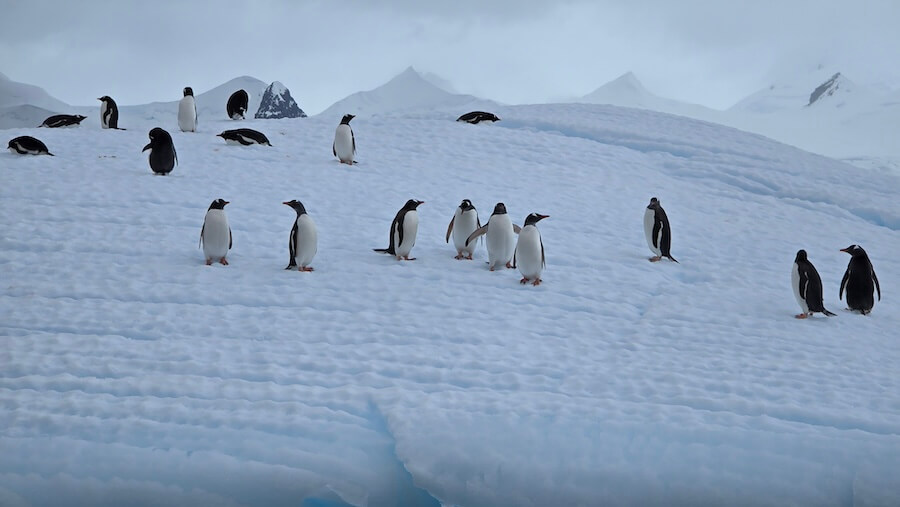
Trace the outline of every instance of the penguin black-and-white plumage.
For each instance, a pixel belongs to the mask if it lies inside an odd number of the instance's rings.
[[[354,156],[356,152],[355,136],[349,123],[356,116],[351,114],[345,114],[336,129],[333,144],[333,154],[343,163],[350,165],[354,164]]]
[[[245,118],[245,114],[249,106],[249,95],[245,90],[241,89],[234,92],[229,98],[226,105],[227,114],[230,119],[235,120],[241,120]]]
[[[205,216],[200,235],[200,245],[202,246],[207,265],[211,265],[216,260],[225,266],[229,264],[226,258],[228,252],[232,247],[232,233],[223,207],[230,202],[220,198],[211,203]]]
[[[374,251],[393,255],[399,260],[415,260],[415,258],[410,258],[409,254],[416,241],[418,222],[417,207],[425,202],[411,199],[406,202],[406,203],[397,213],[391,224],[390,230],[389,247],[384,249],[373,249]]]
[[[880,285],[871,262],[865,250],[858,245],[855,244],[840,250],[852,255],[841,282],[839,293],[839,298],[843,299],[843,293],[846,288],[846,301],[850,310],[858,311],[864,315],[870,313],[875,303],[874,293],[877,289],[879,302],[881,298]]]
[[[197,122],[198,118],[195,100],[193,95],[193,91],[191,87],[185,87],[183,90],[183,98],[179,101],[178,116],[178,122],[180,130],[184,132],[196,132]]]
[[[23,155],[47,155],[54,156],[49,151],[46,145],[40,140],[30,136],[20,136],[10,140],[8,144],[8,148],[11,152]]]
[[[485,235],[488,254],[489,271],[493,271],[497,268],[504,265],[508,268],[512,268],[512,259],[515,247],[515,234],[520,233],[521,228],[511,222],[504,203],[500,202],[496,204],[490,219],[487,223],[470,234],[466,241],[466,245],[472,244],[480,235]]]
[[[449,224],[446,235],[446,242],[448,242],[452,234],[454,241],[454,245],[457,251],[456,259],[459,260],[463,259],[472,260],[476,243],[467,244],[466,241],[473,232],[481,227],[480,221],[477,214],[477,211],[469,199],[463,199],[461,203],[455,211],[454,215]]]
[[[830,316],[836,315],[823,307],[823,288],[821,278],[813,264],[808,259],[807,252],[801,249],[797,252],[792,270],[792,286],[795,297],[802,311],[796,318],[801,319],[806,318],[817,312]]]
[[[216,136],[223,138],[228,144],[239,144],[244,146],[248,146],[254,144],[271,145],[267,137],[262,132],[247,128],[226,130]]]
[[[666,257],[675,262],[679,262],[670,254],[671,242],[671,232],[668,218],[659,201],[656,197],[652,197],[645,211],[643,223],[645,235],[649,247],[654,256],[649,259],[652,262],[658,262],[662,257]]]
[[[177,155],[171,135],[162,128],[156,127],[150,130],[148,134],[150,141],[143,149],[142,151],[150,150],[149,159],[149,163],[152,171],[156,174],[166,175],[172,171],[177,162]]]
[[[282,202],[296,211],[296,217],[290,233],[289,244],[289,252],[290,256],[289,265],[284,269],[289,270],[295,268],[302,272],[314,271],[309,265],[317,252],[317,230],[314,222],[308,214],[303,204],[300,201],[294,200]]]
[[[45,119],[39,127],[57,128],[73,126],[79,125],[87,116],[79,115],[60,114],[51,116]]]
[[[97,99],[101,101],[100,113],[101,123],[101,127],[105,129],[110,129],[125,130],[118,127],[119,114],[116,102],[110,96],[103,96]]]
[[[546,264],[544,249],[540,232],[536,225],[541,220],[550,216],[536,213],[531,213],[526,217],[524,225],[519,233],[518,239],[513,258],[513,266],[518,268],[523,277],[519,282],[523,284],[531,282],[535,287],[541,283],[541,273]]]
[[[456,121],[460,121],[472,124],[477,124],[483,121],[489,121],[493,122],[500,121],[499,117],[492,113],[481,111],[471,111],[473,112],[466,113],[460,116]]]

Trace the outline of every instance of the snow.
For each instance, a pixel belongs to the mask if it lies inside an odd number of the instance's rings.
[[[268,135],[274,146],[228,146],[212,134],[230,127],[223,114],[202,121],[198,134],[171,130],[180,160],[171,176],[152,176],[142,149],[151,126],[174,124],[176,119],[128,117],[127,131],[104,131],[87,123],[76,129],[13,129],[7,136],[33,135],[43,140],[57,157],[0,155],[0,406],[0,505],[463,505],[900,505],[895,466],[900,458],[900,347],[895,336],[900,320],[892,287],[900,286],[900,213],[896,206],[897,174],[874,171],[848,182],[860,169],[731,128],[650,111],[581,104],[498,107],[501,123],[469,126],[429,111],[354,119],[360,164],[345,167],[330,156],[335,122],[332,117],[241,122]],[[470,198],[486,223],[495,202],[503,201],[519,226],[530,211],[551,215],[539,223],[548,262],[539,287],[520,285],[515,271],[487,272],[483,244],[472,261],[457,261],[444,236],[447,225],[461,199]],[[844,311],[836,293],[849,256],[838,251],[855,242],[868,250],[885,295],[867,318]],[[800,247],[806,249],[825,283],[825,306],[840,315],[799,321],[789,281],[792,260]],[[235,239],[228,266],[206,266],[197,242],[206,207],[219,196],[232,202],[225,208]],[[289,233],[296,213],[281,202],[300,199],[318,226],[319,246],[311,274],[286,271]],[[408,198],[422,199],[414,262],[399,262],[370,250],[387,245],[390,220]],[[672,224],[674,262],[649,263],[641,221],[649,197],[659,196]]]
[[[70,106],[59,100],[52,97],[43,89],[33,85],[17,82],[10,79],[6,76],[0,73],[0,108],[7,108],[15,106],[30,105],[56,112],[66,112]]]

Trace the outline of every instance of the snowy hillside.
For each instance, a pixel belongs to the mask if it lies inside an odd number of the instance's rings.
[[[577,102],[596,104],[605,104],[644,109],[675,114],[700,119],[714,119],[720,112],[695,104],[691,104],[661,97],[649,92],[632,72],[628,72],[609,82],[577,100]]]
[[[51,96],[43,89],[37,86],[18,82],[12,80],[0,72],[0,108],[6,108],[14,106],[26,105],[30,105],[56,112],[65,112],[69,107],[67,104]]]
[[[343,166],[330,155],[335,122],[330,117],[240,122],[267,134],[273,147],[227,145],[210,133],[234,122],[211,119],[205,132],[186,134],[171,129],[180,162],[170,176],[152,176],[142,150],[149,128],[176,120],[132,121],[125,132],[93,128],[9,130],[7,136],[34,135],[44,140],[56,157],[0,155],[0,401],[0,506],[241,505],[342,506],[751,505],[900,506],[895,466],[900,460],[900,318],[896,296],[900,281],[900,212],[896,205],[897,175],[875,172],[847,183],[856,168],[735,129],[659,113],[608,106],[568,104],[497,108],[503,122],[487,125],[456,124],[442,114],[357,118],[358,166]],[[532,210],[551,216],[540,223],[547,264],[541,287],[520,285],[515,271],[488,272],[483,244],[472,261],[457,261],[443,234],[462,198],[472,199],[484,223],[499,200],[519,225]],[[837,290],[849,257],[838,250],[856,242],[868,250],[884,295],[867,318],[844,311]],[[790,283],[791,262],[800,247],[808,251],[825,284],[825,306],[839,315],[799,321]],[[205,266],[197,242],[208,203],[219,197],[232,201],[226,208],[234,239],[229,266]],[[281,201],[301,199],[317,225],[319,242],[312,273],[287,272],[288,236],[295,214]],[[387,246],[389,223],[408,198],[422,199],[414,262],[399,262],[370,249]],[[640,221],[651,195],[659,197],[672,222],[674,262],[650,263]]]
[[[489,110],[497,107],[497,103],[472,96],[451,93],[434,84],[435,78],[426,79],[411,66],[383,85],[372,90],[358,92],[336,102],[317,116],[339,121],[344,114],[349,113],[362,117],[386,114],[395,114],[417,110],[421,111],[438,110],[446,111],[450,116],[462,114],[471,110],[485,109]]]

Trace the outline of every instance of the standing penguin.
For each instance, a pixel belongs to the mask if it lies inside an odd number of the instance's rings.
[[[397,213],[391,225],[389,243],[389,247],[384,249],[372,249],[380,253],[387,253],[395,256],[397,260],[406,260],[410,261],[416,259],[408,257],[410,252],[415,243],[418,225],[417,207],[425,202],[411,199],[406,202],[406,203]]]
[[[675,262],[679,262],[670,254],[671,240],[671,233],[668,218],[659,201],[656,197],[652,197],[645,211],[644,220],[644,230],[647,242],[650,249],[655,255],[648,259],[652,262],[658,262],[662,257],[666,257]]]
[[[206,265],[210,265],[216,260],[225,266],[229,264],[226,258],[227,253],[232,247],[232,233],[223,207],[230,203],[220,198],[212,201],[205,216],[200,236],[200,243],[202,246],[206,261]]]
[[[460,260],[463,259],[472,260],[475,247],[474,242],[470,245],[466,243],[466,239],[476,230],[481,227],[480,221],[476,210],[469,199],[463,199],[461,203],[456,210],[453,217],[449,223],[446,235],[446,242],[448,242],[452,233],[457,254],[454,259]]]
[[[8,148],[11,152],[24,155],[47,155],[54,156],[49,151],[46,145],[38,139],[30,136],[19,136],[9,141]]]
[[[797,252],[792,271],[792,286],[795,297],[803,312],[794,317],[804,319],[819,311],[827,316],[836,315],[823,307],[823,289],[821,279],[816,269],[808,259],[806,251],[801,249]]]
[[[232,94],[227,101],[226,108],[228,117],[234,120],[243,120],[245,117],[245,113],[248,109],[249,105],[249,98],[248,94],[245,90],[241,89]]]
[[[486,245],[488,252],[489,271],[493,271],[504,264],[508,268],[512,268],[511,260],[513,256],[515,239],[514,235],[520,233],[521,228],[511,222],[504,203],[500,202],[496,204],[488,223],[474,231],[466,240],[466,245],[470,244],[481,235],[486,234]]]
[[[519,235],[513,258],[513,265],[517,267],[523,276],[519,283],[525,284],[531,282],[535,287],[542,282],[540,276],[545,265],[545,258],[541,235],[535,224],[541,220],[549,216],[531,212],[527,217]]]
[[[103,96],[97,99],[101,101],[100,113],[102,129],[111,129],[126,130],[118,128],[118,119],[119,115],[116,102],[110,96]]]
[[[354,156],[356,152],[355,138],[352,129],[349,124],[355,116],[351,114],[345,114],[340,123],[336,129],[333,144],[333,154],[343,163],[350,165],[354,163]]]
[[[150,130],[148,134],[150,141],[141,152],[150,150],[149,159],[149,163],[152,171],[156,174],[166,175],[172,171],[177,162],[177,155],[172,138],[168,132],[161,128],[157,127]]]
[[[309,266],[317,251],[317,230],[314,222],[307,213],[303,204],[296,200],[292,200],[282,203],[289,206],[296,211],[296,218],[290,233],[289,244],[289,250],[290,256],[289,265],[284,269],[288,270],[297,267],[298,271],[305,272],[313,271],[313,268]]]
[[[840,250],[849,254],[851,258],[842,280],[839,292],[839,298],[843,299],[843,292],[846,287],[846,300],[850,310],[858,311],[864,315],[870,313],[874,305],[874,290],[878,291],[878,300],[881,300],[880,286],[872,264],[867,254],[863,248],[855,244]]]
[[[197,120],[198,119],[195,101],[192,88],[190,87],[186,87],[182,90],[184,95],[179,103],[178,114],[178,122],[180,130],[184,132],[196,132]]]

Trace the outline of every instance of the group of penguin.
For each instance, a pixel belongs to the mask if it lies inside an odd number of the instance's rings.
[[[521,283],[540,284],[545,261],[544,249],[537,223],[549,216],[536,213],[527,215],[523,228],[512,223],[502,202],[496,204],[488,223],[482,226],[471,200],[464,199],[457,208],[447,228],[446,243],[453,237],[457,260],[472,260],[476,240],[484,234],[488,253],[489,269],[518,268],[522,275]],[[867,315],[874,306],[876,292],[881,300],[880,285],[871,262],[863,247],[852,245],[840,251],[850,254],[851,258],[840,285],[839,299],[846,289],[848,309]],[[802,312],[795,318],[804,319],[818,312],[830,317],[836,315],[824,308],[822,281],[803,249],[797,252],[792,271],[792,289]],[[200,240],[208,266],[215,261],[227,265],[227,254],[232,245],[232,238],[224,208],[228,201],[217,199],[209,206],[201,231]],[[313,270],[310,264],[317,251],[317,233],[315,225],[301,202],[293,200],[282,203],[295,210],[297,215],[290,234],[289,245],[290,260],[286,269]],[[418,225],[417,207],[425,202],[411,199],[397,212],[390,227],[388,247],[373,250],[395,256],[399,260],[415,260],[409,256],[416,240]],[[648,259],[654,263],[665,257],[677,263],[671,252],[671,232],[668,218],[658,199],[653,196],[645,211],[643,223],[647,245],[654,255]],[[156,126],[148,134],[150,141],[142,151],[150,150],[148,161],[155,174],[169,174],[177,163],[177,155],[170,133]],[[350,122],[355,116],[346,113],[336,129],[332,148],[333,154],[342,164],[355,165],[356,141]],[[197,110],[191,87],[185,87],[178,108],[178,127],[185,132],[196,132]],[[224,131],[217,135],[232,144],[271,144],[263,133],[244,128]],[[17,154],[52,155],[42,141],[30,136],[21,136],[9,141],[9,149]],[[246,91],[238,90],[229,97],[226,106],[228,117],[235,120],[243,119],[250,99]],[[101,124],[104,129],[118,129],[118,106],[110,96],[102,96],[101,100]],[[44,121],[41,127],[60,127],[78,125],[85,117],[81,115],[54,115]],[[495,114],[482,111],[473,111],[460,116],[457,121],[475,124],[484,121],[500,121]]]

